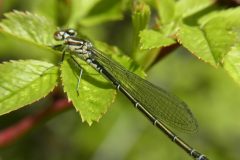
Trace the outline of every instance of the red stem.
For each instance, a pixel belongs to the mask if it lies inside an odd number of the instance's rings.
[[[24,135],[28,132],[38,124],[46,120],[55,115],[64,112],[62,111],[66,111],[72,107],[71,103],[66,100],[68,99],[58,99],[60,100],[56,100],[53,105],[44,110],[32,115],[26,117],[21,120],[15,124],[7,128],[0,131],[0,148],[6,147]]]

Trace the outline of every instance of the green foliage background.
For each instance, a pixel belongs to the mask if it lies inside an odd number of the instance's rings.
[[[51,38],[57,26],[76,28],[82,36],[93,40],[103,41],[107,43],[95,42],[97,47],[109,54],[113,54],[113,58],[130,69],[137,67],[128,57],[120,55],[123,53],[127,54],[145,69],[149,69],[147,73],[148,80],[159,86],[176,94],[187,102],[199,123],[199,131],[194,134],[187,134],[176,131],[176,133],[194,147],[205,154],[211,159],[236,160],[240,158],[240,125],[239,120],[240,108],[239,90],[240,74],[239,62],[240,52],[240,7],[230,8],[225,5],[219,5],[216,1],[206,0],[181,0],[176,5],[174,0],[146,0],[134,8],[131,0],[51,0],[47,1],[39,0],[32,1],[28,0],[19,1],[15,0],[9,0],[0,2],[1,15],[0,52],[0,61],[26,59],[45,61],[35,68],[29,64],[36,61],[18,61],[18,67],[12,74],[6,74],[6,67],[11,68],[16,63],[7,63],[4,69],[0,70],[0,80],[4,80],[4,77],[16,77],[21,78],[22,74],[31,79],[39,78],[34,85],[46,84],[46,81],[52,81],[40,89],[34,87],[21,91],[26,95],[30,93],[35,100],[45,96],[56,86],[58,70],[51,64],[58,64],[60,57],[59,53],[50,49],[49,46],[57,43]],[[97,80],[102,81],[107,89],[91,86],[84,81],[80,85],[89,87],[94,92],[88,92],[84,89],[83,99],[89,98],[87,102],[76,100],[75,108],[80,111],[82,120],[87,121],[91,126],[86,123],[82,123],[78,113],[74,110],[69,111],[54,118],[32,131],[12,145],[0,149],[0,159],[53,159],[127,159],[131,160],[152,159],[192,159],[154,127],[140,114],[133,108],[128,100],[119,94],[115,99],[115,89],[109,89],[108,84],[90,69],[86,68],[89,74],[95,76]],[[1,108],[0,113],[6,115],[0,116],[0,130],[19,120],[23,117],[43,108],[53,100],[50,95],[28,107],[6,114],[4,114],[23,106],[7,105],[11,109],[6,111]],[[74,101],[75,96],[70,87],[75,85],[76,81],[70,77],[68,64],[65,60],[61,67],[64,86],[69,98]],[[182,45],[151,68],[151,64],[157,56],[159,48],[169,46],[177,41]],[[24,73],[18,74],[17,70],[22,68],[34,68],[35,74]],[[32,103],[30,99],[20,98],[19,104],[27,104]],[[141,68],[133,69],[138,75],[143,75]],[[2,15],[13,10],[28,11],[32,13],[25,13],[17,11]],[[14,84],[20,85],[15,81],[7,81],[14,88]],[[88,101],[95,101],[91,107]],[[94,112],[88,116],[89,110]],[[42,78],[38,73],[44,73]],[[50,70],[45,71],[49,66]],[[101,97],[109,97],[105,99]]]

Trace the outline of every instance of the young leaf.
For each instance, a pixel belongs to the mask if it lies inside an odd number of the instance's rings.
[[[58,71],[57,67],[53,66],[52,64],[40,61],[34,60],[24,60],[26,61],[20,60],[22,61],[13,61],[7,62],[0,64],[0,96],[1,94],[0,101],[0,115],[5,114],[12,111],[20,108],[24,106],[32,103],[47,95],[48,93],[52,91],[57,84],[58,75]]]
[[[157,31],[151,30],[143,30],[140,34],[140,39],[141,49],[149,49],[165,47],[170,45],[176,43],[175,40],[169,37],[168,37]]]
[[[83,69],[83,72],[78,91],[77,90],[77,86],[80,70],[79,66],[71,59],[65,59],[63,63],[61,68],[62,72],[61,74],[64,90],[67,94],[70,101],[71,100],[76,109],[80,113],[82,120],[86,122],[91,125],[93,121],[98,121],[107,110],[109,106],[113,103],[114,99],[115,99],[116,91],[108,80],[106,80],[103,76],[77,57],[75,57]],[[107,51],[108,55],[111,55],[112,58],[115,59],[123,65],[141,75],[144,73],[134,64],[130,60],[130,59],[125,56],[120,56],[119,54],[115,54],[119,52],[115,47],[111,47],[99,42],[95,46],[103,51]],[[114,52],[114,54],[110,53]]]
[[[238,39],[239,32],[238,28],[240,27],[240,23],[238,19],[240,15],[240,7],[235,9],[231,9],[223,11],[219,13],[215,13],[216,16],[210,15],[211,18],[202,18],[206,20],[200,20],[199,23],[202,23],[198,26],[196,26],[183,24],[180,26],[180,30],[177,36],[179,41],[183,44],[183,46],[190,50],[193,54],[207,62],[215,66],[219,64],[223,63],[223,59],[225,55],[226,55],[230,52],[232,47],[239,43],[239,37]]]

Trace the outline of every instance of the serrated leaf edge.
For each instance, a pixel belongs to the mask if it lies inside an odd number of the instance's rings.
[[[54,90],[54,89],[58,84],[58,82],[56,83],[55,84],[49,92],[44,95],[40,98],[37,98],[34,102],[25,104],[25,105],[19,108],[19,106],[16,106],[16,109],[6,112],[2,114],[0,114],[1,115],[7,114],[11,112],[16,110],[21,109],[21,108],[34,103],[35,102],[39,101],[40,99],[45,98],[48,94]],[[21,61],[19,62],[23,61],[22,62],[26,60],[11,60],[9,61],[5,61],[0,64],[0,65],[3,64],[12,63],[17,62]],[[24,88],[26,88],[25,86]]]
[[[88,126],[91,126],[93,122],[99,122],[99,121],[102,117],[105,113],[106,114],[110,105],[113,104],[114,100],[115,101],[117,93],[116,90],[115,90],[113,95],[111,99],[113,100],[107,104],[108,108],[107,106],[106,109],[102,112],[101,112],[99,117],[95,119],[93,119],[90,121],[89,121],[83,118],[85,117],[82,115],[80,110],[79,110],[75,107],[74,107],[76,110],[77,113],[78,111],[82,120],[82,122],[86,122],[85,121],[90,125]],[[68,101],[71,102],[72,102],[72,100],[69,96],[69,94],[65,89],[65,87],[63,81],[62,67],[63,69],[62,64],[61,62],[60,72],[61,70],[60,78],[61,76],[62,85],[64,93],[66,93]]]

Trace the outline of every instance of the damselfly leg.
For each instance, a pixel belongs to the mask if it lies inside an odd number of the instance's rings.
[[[71,58],[76,66],[79,70],[78,81],[76,88],[77,95],[79,96],[79,89],[82,76],[83,72],[83,68],[81,66],[77,61],[72,55],[71,56],[70,54]]]

